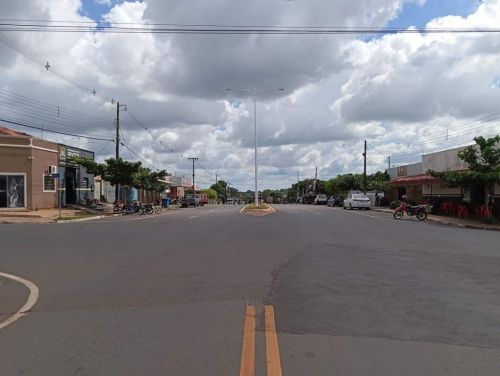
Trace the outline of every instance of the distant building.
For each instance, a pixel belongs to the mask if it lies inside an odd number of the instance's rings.
[[[467,164],[458,157],[458,153],[465,148],[461,147],[448,150],[422,155],[422,162],[394,167],[386,170],[391,178],[390,183],[397,190],[392,192],[391,199],[399,199],[402,195],[406,195],[408,199],[418,202],[425,200],[436,203],[443,202],[448,202],[457,204],[463,202],[470,203],[474,205],[483,205],[485,196],[485,190],[483,186],[479,185],[470,188],[464,187],[449,187],[438,179],[427,174],[427,171],[432,170],[437,172],[452,171],[464,171],[468,169]],[[500,215],[500,185],[495,184],[491,202],[496,209],[496,215]]]
[[[83,199],[93,199],[94,179],[84,168],[71,162],[68,158],[73,155],[94,159],[94,153],[89,151],[36,138],[31,135],[0,126],[0,210],[53,208],[58,206],[58,183],[62,190],[62,205],[74,204]],[[57,179],[55,174],[60,174]]]

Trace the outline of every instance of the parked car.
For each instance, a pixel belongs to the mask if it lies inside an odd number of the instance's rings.
[[[316,196],[317,195],[311,194],[304,194],[301,199],[301,203],[304,204],[314,204]]]
[[[181,199],[180,203],[182,208],[191,206],[196,207],[200,206],[200,202],[198,197],[194,194],[186,194],[184,198]]]
[[[343,206],[344,197],[340,195],[333,196],[333,194],[329,200],[328,199],[327,206],[331,207],[338,206]]]
[[[326,194],[318,194],[314,200],[314,204],[317,205],[326,205],[328,201],[328,196],[327,198]]]
[[[346,209],[355,209],[353,208],[364,209],[369,210],[371,206],[371,202],[370,200],[366,195],[362,194],[350,194],[343,202],[343,208]]]

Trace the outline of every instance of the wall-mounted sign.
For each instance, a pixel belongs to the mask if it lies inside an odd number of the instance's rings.
[[[74,157],[79,157],[80,155],[80,150],[68,147],[63,145],[59,145],[59,162],[60,166],[66,166],[77,167],[78,165],[67,158]]]
[[[400,166],[398,167],[397,168],[397,177],[407,176],[407,166]]]

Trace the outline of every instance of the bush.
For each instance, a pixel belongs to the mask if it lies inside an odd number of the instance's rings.
[[[500,223],[499,219],[498,219],[495,217],[487,217],[485,218],[480,218],[479,221],[484,223],[487,224],[491,224],[495,225]]]
[[[398,206],[399,208],[400,202],[401,204],[400,200],[396,200],[392,201],[389,205],[390,209],[396,209]]]

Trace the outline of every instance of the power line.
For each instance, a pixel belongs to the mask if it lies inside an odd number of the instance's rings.
[[[32,121],[28,119],[35,120],[43,124],[54,125],[52,126],[59,127],[69,129],[81,129],[81,126],[71,126],[59,121],[57,121],[43,115],[43,114],[39,115],[27,113],[23,109],[13,108],[11,106],[7,106],[0,101],[0,113],[9,114],[16,117],[16,120],[25,121]],[[108,135],[102,135],[102,137],[106,137]]]
[[[124,143],[122,141],[121,145],[123,146],[130,152],[142,161],[154,169],[158,171],[160,171],[160,169],[153,165],[130,148]]]
[[[13,39],[9,37],[5,34],[0,32],[0,41],[35,63],[40,66],[41,66],[54,75],[59,78],[63,80],[72,86],[88,94],[95,96],[97,96],[96,89],[87,87],[85,83],[74,78],[61,72],[53,66],[47,61],[42,59],[32,52]],[[0,31],[16,31],[14,30],[7,30],[0,25]]]
[[[169,152],[173,152],[173,148],[169,148],[165,145],[172,145],[170,144],[165,144],[151,133],[148,128],[148,127],[134,117],[130,112],[131,111],[127,111],[128,116],[133,120],[135,124],[139,125],[142,129],[146,131],[151,138],[159,143],[163,148]]]
[[[82,118],[88,118],[97,121],[109,121],[109,119],[103,116],[83,112],[74,110],[66,107],[46,102],[4,89],[0,88],[0,96],[4,97],[4,98],[24,103],[25,102],[30,103],[32,106],[47,110],[51,112],[56,113],[61,117],[65,116],[69,117]]]
[[[133,153],[144,162],[150,166],[157,170],[161,170],[148,162],[142,157],[137,153],[131,149],[131,147],[127,145],[130,142],[126,139],[130,140],[130,138],[126,137],[122,129],[121,135],[124,142],[125,140],[125,143],[120,143],[128,150]],[[150,159],[154,162],[159,164],[162,165],[162,162],[159,161],[152,158]]]
[[[89,139],[93,140],[110,141],[114,142],[115,141],[111,139],[107,139],[99,137],[90,136],[65,132],[49,129],[42,127],[31,125],[26,124],[10,120],[4,118],[0,118],[0,121],[3,122],[10,124],[16,125],[27,128],[41,130],[48,132],[65,135],[69,136]]]
[[[91,25],[62,22],[58,24],[49,24],[38,21],[25,20],[21,22],[17,21],[5,22],[0,22],[0,31],[51,32],[78,33],[85,33],[89,32],[96,33],[141,34],[232,34],[283,34],[290,35],[294,34],[307,35],[327,34],[336,35],[371,34],[442,34],[459,33],[463,34],[478,33],[500,33],[500,28],[477,27],[473,28],[408,28],[396,27],[392,28],[378,27],[343,27],[335,26],[331,27],[315,26],[257,26],[247,25],[243,26],[227,25],[219,25],[159,24],[128,24],[134,27],[121,26],[117,23],[112,24],[104,23],[95,23]]]

